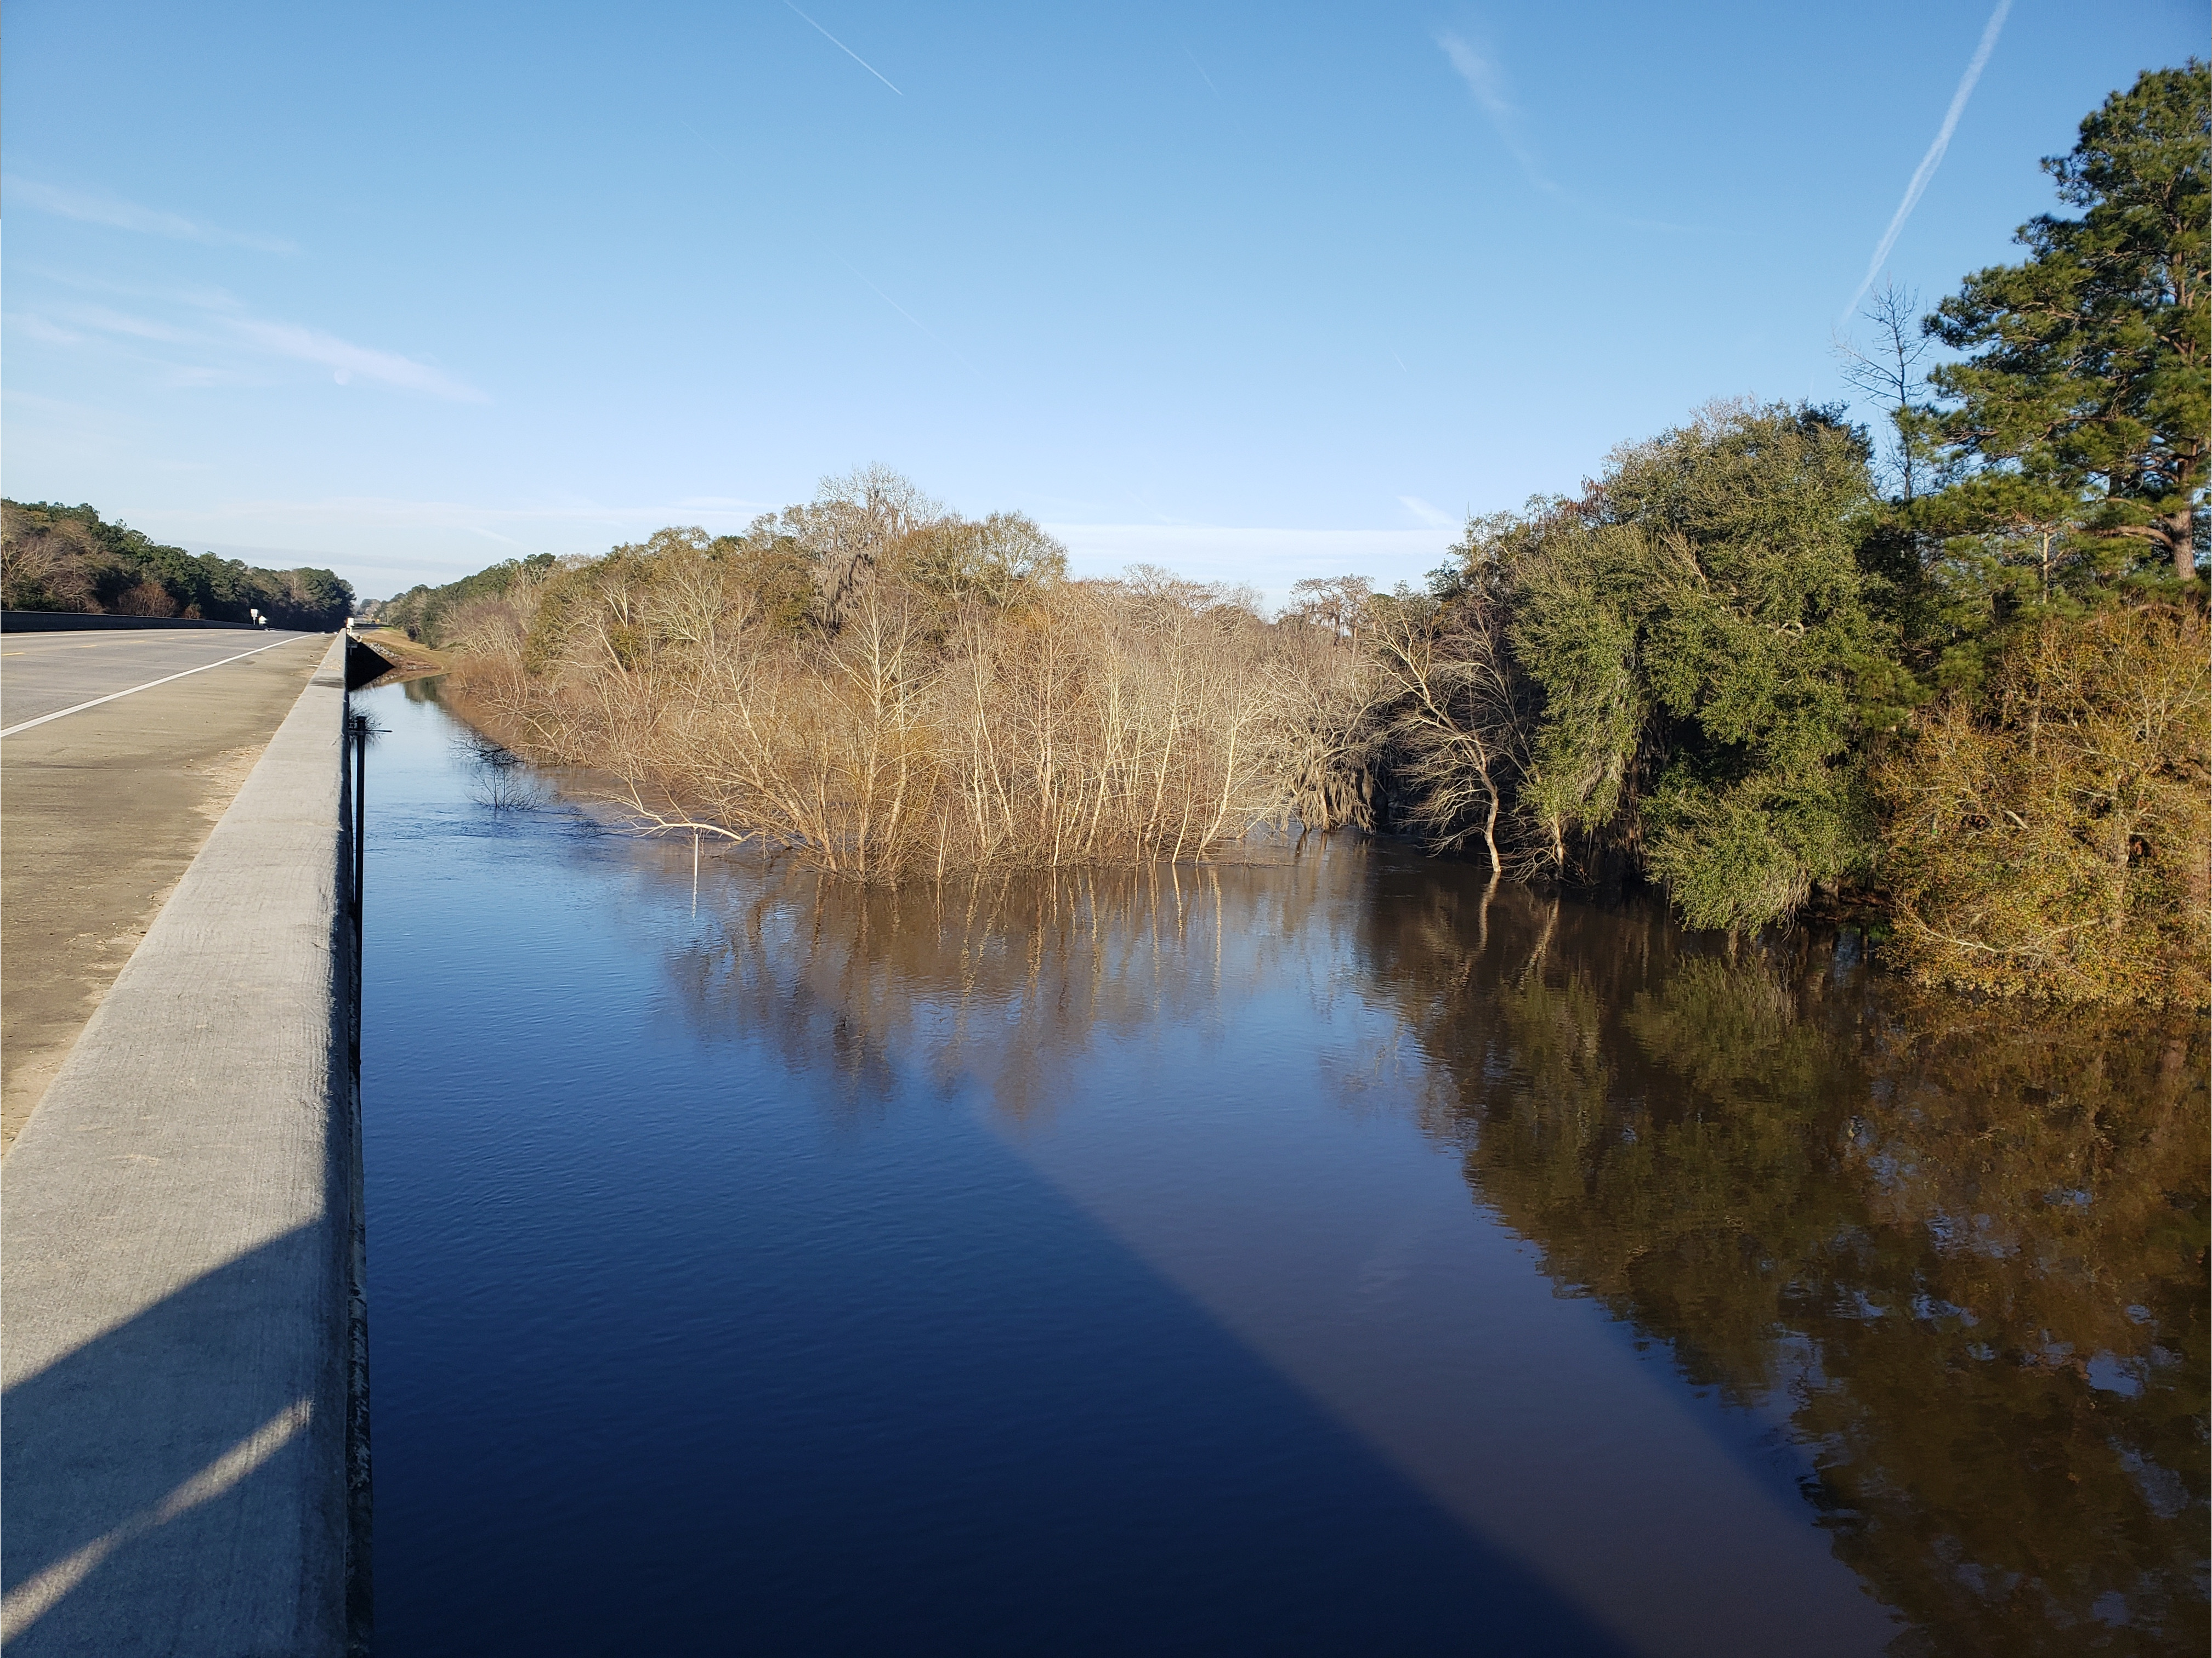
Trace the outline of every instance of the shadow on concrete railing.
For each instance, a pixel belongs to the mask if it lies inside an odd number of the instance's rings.
[[[331,1485],[287,1464],[323,1465],[343,1455],[339,1412],[317,1412],[287,1367],[242,1364],[210,1334],[235,1328],[234,1309],[270,1278],[308,1273],[331,1243],[331,1230],[319,1223],[289,1232],[190,1284],[5,1391],[0,1407],[6,1430],[6,1528],[0,1535],[0,1635],[11,1655],[125,1652],[155,1630],[216,1622],[256,1649],[299,1651],[341,1596],[346,1512],[327,1498]],[[248,1581],[275,1567],[298,1577],[300,1560],[327,1564],[327,1582],[312,1570],[294,1595],[272,1595]],[[185,1442],[173,1430],[186,1394],[198,1434]],[[249,1627],[274,1613],[284,1627]],[[117,1626],[123,1608],[137,1627]]]

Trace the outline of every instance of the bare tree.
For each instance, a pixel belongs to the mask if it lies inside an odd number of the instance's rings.
[[[847,474],[823,477],[814,502],[786,513],[786,525],[812,554],[818,616],[824,626],[842,626],[859,590],[871,580],[891,545],[918,530],[945,519],[945,509],[901,473],[873,463]]]
[[[1325,630],[1331,641],[1357,649],[1360,634],[1367,624],[1373,592],[1372,583],[1364,576],[1348,575],[1329,578],[1310,578],[1295,582],[1291,588],[1291,601],[1287,616]]]
[[[1903,502],[1909,507],[1918,493],[1920,465],[1914,416],[1921,409],[1928,387],[1919,367],[1935,346],[1921,328],[1917,293],[1888,278],[1869,296],[1859,314],[1869,326],[1872,340],[1863,348],[1855,338],[1838,334],[1833,344],[1845,381],[1882,404],[1892,423],[1896,447],[1895,467]]]
[[[1407,793],[1405,813],[1408,824],[1439,849],[1450,849],[1479,835],[1495,875],[1504,869],[1498,834],[1509,786],[1524,765],[1527,722],[1517,702],[1518,685],[1506,641],[1504,606],[1478,593],[1444,604],[1402,593],[1375,605],[1372,647],[1377,675],[1373,719],[1391,752],[1392,771]]]
[[[948,518],[884,537],[908,510],[898,502],[842,544],[865,555],[835,623],[793,629],[774,623],[744,559],[672,534],[548,577],[528,621],[503,607],[472,616],[451,689],[457,708],[521,753],[584,768],[644,833],[707,833],[787,852],[822,869],[869,882],[993,868],[1213,859],[1261,823],[1285,824],[1293,805],[1280,759],[1300,715],[1296,693],[1352,679],[1354,655],[1264,621],[1251,594],[1138,568],[1122,581],[1066,580],[1059,548],[1024,520],[989,519],[975,536]],[[855,488],[831,506],[866,513],[866,491]]]

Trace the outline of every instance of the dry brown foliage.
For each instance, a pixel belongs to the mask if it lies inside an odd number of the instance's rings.
[[[1403,798],[1401,822],[1435,849],[1454,849],[1479,838],[1493,872],[1514,861],[1518,873],[1531,873],[1531,859],[1500,851],[1501,818],[1510,791],[1528,764],[1531,723],[1526,716],[1526,694],[1506,641],[1504,606],[1478,591],[1446,604],[1401,596],[1371,606],[1367,725],[1386,753],[1386,765]]]
[[[467,716],[524,755],[590,770],[639,828],[753,841],[827,871],[868,881],[1009,867],[1121,865],[1218,858],[1258,827],[1291,820],[1301,705],[1314,701],[1316,682],[1351,675],[1350,653],[1265,621],[1239,596],[1140,568],[1120,581],[1067,581],[1022,565],[1021,538],[997,528],[941,521],[895,528],[871,549],[843,548],[803,619],[763,586],[744,549],[677,536],[564,571],[467,607],[453,619],[454,695]]]
[[[10,609],[36,608],[43,604],[72,611],[96,611],[99,608],[93,564],[99,549],[82,525],[69,519],[43,524],[12,503],[0,509],[0,603]]]
[[[2004,657],[1990,693],[1976,704],[1957,697],[1936,709],[1911,742],[1875,771],[1888,812],[1884,871],[1895,902],[1897,944],[1906,969],[1923,981],[2004,993],[2027,993],[2076,1000],[2201,1005],[2212,996],[2207,949],[2212,947],[2212,677],[2204,618],[2193,610],[2158,605],[2045,622]]]

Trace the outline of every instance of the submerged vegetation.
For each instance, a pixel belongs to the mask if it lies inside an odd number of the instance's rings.
[[[319,631],[342,627],[352,608],[353,588],[328,569],[270,570],[159,544],[125,525],[104,521],[91,507],[0,501],[0,604],[8,609],[246,623],[257,610],[276,626]]]
[[[1016,867],[1217,858],[1259,826],[1400,830],[1526,879],[1653,883],[1692,926],[1753,932],[1819,902],[1884,917],[1893,958],[1923,982],[2082,1000],[2204,1001],[2212,941],[2212,683],[2204,612],[2207,137],[2212,135],[2212,71],[2195,64],[2147,75],[2084,121],[2076,150],[2046,164],[2079,219],[2039,218],[2021,232],[2027,260],[1976,274],[1923,322],[1893,288],[1870,311],[1888,342],[1851,371],[1890,399],[1887,443],[1813,404],[1716,404],[1652,440],[1623,446],[1579,493],[1476,521],[1426,590],[1376,593],[1358,577],[1302,582],[1272,619],[1256,598],[1139,567],[1112,580],[1070,579],[1063,550],[1021,514],[961,518],[883,468],[826,480],[817,497],[730,537],[675,528],[595,559],[529,558],[389,602],[381,617],[457,655],[453,694],[472,719],[524,754],[596,773],[642,828],[748,839],[868,881]],[[1921,379],[1916,365],[1936,342],[1963,354]]]
[[[827,483],[819,499],[728,538],[672,530],[596,561],[517,574],[504,588],[453,608],[444,636],[465,664],[456,688],[465,707],[497,736],[537,757],[595,768],[642,823],[761,841],[842,873],[877,879],[1014,865],[1133,862],[1205,856],[1289,810],[1290,686],[1306,679],[1328,644],[1267,623],[1250,598],[1144,570],[1115,582],[1068,581],[1060,547],[1019,514],[970,521],[945,512],[896,475],[875,469]]]

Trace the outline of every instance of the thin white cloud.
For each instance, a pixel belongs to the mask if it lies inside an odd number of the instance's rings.
[[[1451,515],[1443,512],[1420,497],[1411,495],[1401,495],[1396,498],[1422,525],[1435,528],[1456,528],[1458,521]]]
[[[481,525],[469,526],[475,534],[499,544],[515,548],[527,553],[537,550],[526,544]]]
[[[1500,66],[1459,35],[1447,31],[1439,33],[1436,41],[1473,94],[1504,144],[1531,184],[1547,191],[1556,193],[1559,187],[1545,174],[1522,132],[1519,112],[1511,99],[1508,84]]]
[[[204,311],[240,310],[244,307],[227,290],[210,285],[173,286],[118,281],[70,269],[35,264],[20,265],[18,276],[35,276],[76,292],[98,295],[143,302],[185,307]]]
[[[1245,136],[1242,125],[1220,94],[1211,76],[1187,45],[1186,55],[1213,97],[1218,106],[1241,137]]]
[[[434,366],[401,355],[357,344],[313,327],[253,316],[227,293],[204,290],[146,298],[163,298],[198,315],[185,326],[95,304],[73,303],[56,309],[58,320],[93,333],[217,352],[235,349],[328,367],[337,384],[349,384],[356,378],[394,388],[459,402],[488,403],[488,395]],[[237,378],[234,370],[206,362],[169,365],[173,384],[230,383]],[[76,343],[83,337],[27,318],[23,325],[33,337],[52,343]]]
[[[371,496],[341,496],[305,500],[242,500],[200,509],[138,506],[139,517],[185,525],[201,525],[210,534],[253,525],[296,526],[289,532],[329,541],[343,541],[349,531],[362,531],[376,540],[392,531],[478,533],[489,531],[496,537],[504,531],[550,531],[580,550],[675,524],[694,523],[739,528],[776,504],[726,497],[712,505],[696,498],[653,504],[614,504],[587,501],[558,501],[522,506],[495,507],[460,501]]]
[[[167,324],[95,305],[71,305],[62,313],[71,323],[100,332],[161,343],[183,343],[191,337],[188,334]]]
[[[355,344],[318,330],[292,324],[240,318],[224,318],[222,324],[236,337],[268,353],[331,368],[338,384],[346,384],[355,376],[396,387],[455,401],[481,403],[489,400],[483,392],[450,377],[434,367],[398,355]]]
[[[46,343],[72,344],[82,343],[83,337],[60,327],[35,313],[11,313],[7,319],[31,337]]]
[[[161,377],[161,384],[173,388],[203,388],[215,386],[233,386],[249,389],[264,383],[258,377],[245,371],[204,365],[181,365],[166,368]]]
[[[1903,197],[1876,248],[1864,276],[1839,314],[1839,325],[1847,322],[1882,268],[1903,228],[1941,163],[1970,96],[1991,54],[2013,0],[1998,0],[1952,99],[1938,133],[1913,173]]]
[[[23,207],[80,222],[170,239],[240,247],[275,253],[295,253],[297,246],[282,238],[222,229],[170,211],[149,208],[109,196],[62,188],[13,175],[0,179],[0,191],[9,207]]]

